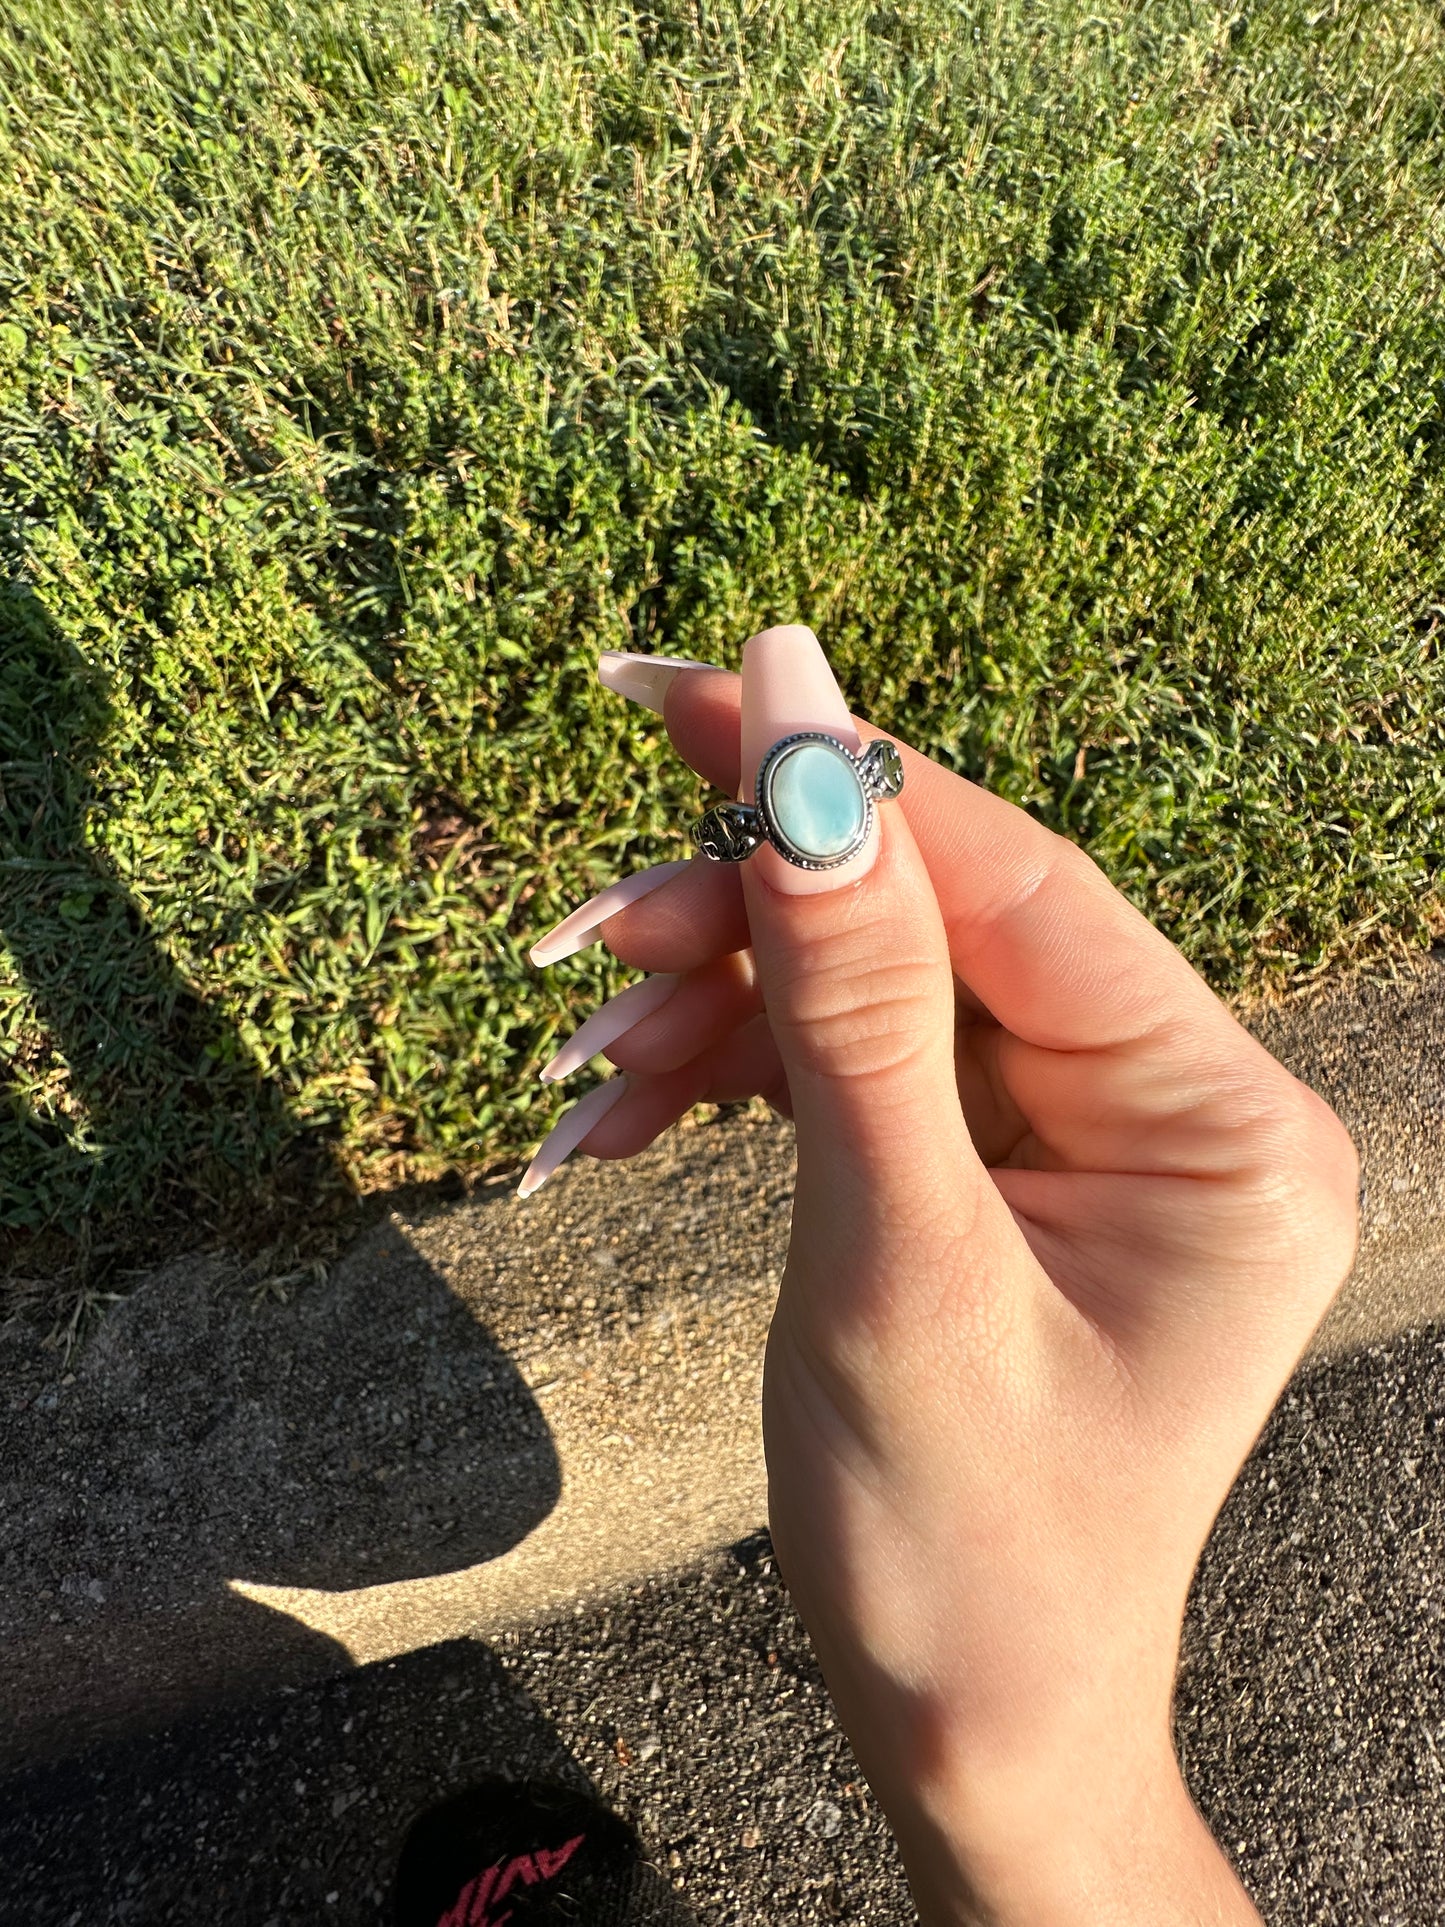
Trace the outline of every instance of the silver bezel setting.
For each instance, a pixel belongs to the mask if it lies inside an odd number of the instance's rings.
[[[873,825],[875,802],[897,798],[904,785],[903,763],[895,746],[879,737],[855,752],[827,731],[798,731],[780,739],[769,748],[760,764],[754,788],[757,803],[723,802],[713,806],[690,827],[691,842],[709,859],[722,862],[742,862],[767,840],[788,863],[807,870],[826,871],[847,863],[865,845]],[[767,805],[770,771],[784,753],[803,742],[823,742],[850,763],[865,801],[862,829],[847,849],[835,856],[822,859],[808,855],[792,845],[773,820]]]
[[[780,739],[769,748],[759,767],[755,787],[756,807],[770,843],[791,864],[809,871],[825,871],[844,865],[864,847],[872,828],[874,809],[873,798],[858,757],[833,735],[821,731],[794,732]],[[853,773],[863,800],[864,811],[861,829],[849,845],[836,855],[821,859],[807,854],[791,843],[774,820],[769,804],[771,775],[776,765],[792,750],[803,743],[823,743],[845,760]]]

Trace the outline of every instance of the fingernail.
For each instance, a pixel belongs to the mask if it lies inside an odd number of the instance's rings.
[[[599,656],[598,677],[605,687],[661,715],[667,690],[676,675],[684,669],[716,667],[689,659],[632,652],[606,651]]]
[[[539,1189],[623,1095],[627,1085],[626,1075],[621,1073],[586,1093],[564,1114],[545,1139],[525,1172],[517,1191],[518,1198],[526,1198]]]
[[[783,736],[806,731],[825,731],[856,752],[861,746],[842,691],[812,630],[802,625],[784,625],[761,632],[748,640],[743,651],[741,706],[742,789],[739,800],[753,804],[757,770],[767,750]],[[810,871],[791,863],[769,844],[762,845],[749,860],[775,889],[787,894],[816,894],[859,881],[872,867],[878,851],[877,805],[866,844],[845,863],[833,869]]]
[[[629,986],[606,1002],[586,1020],[540,1073],[540,1081],[547,1085],[565,1079],[632,1027],[661,1006],[670,996],[680,980],[676,973],[658,973]]]
[[[609,917],[648,894],[687,868],[688,860],[682,859],[652,866],[618,881],[581,905],[535,943],[529,952],[529,960],[534,966],[544,967],[574,954],[597,940],[601,926]]]

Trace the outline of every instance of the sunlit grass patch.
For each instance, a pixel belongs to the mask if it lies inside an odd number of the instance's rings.
[[[535,934],[617,873],[686,851],[681,825],[701,800],[651,718],[596,688],[599,649],[652,648],[726,662],[767,621],[811,621],[859,708],[1078,839],[1222,990],[1301,979],[1390,932],[1418,943],[1438,916],[1445,813],[1444,25],[1435,6],[1260,3],[1246,14],[1181,0],[1083,7],[1066,0],[630,7],[318,0],[20,0],[0,30],[0,526],[6,557],[0,616],[0,1049],[13,1097],[0,1119],[0,1225],[22,1230],[131,1218],[215,1223],[303,1141],[324,1142],[358,1183],[504,1163],[535,1143],[559,1100],[534,1082],[553,1041],[623,977],[595,950],[539,977],[524,959]]]

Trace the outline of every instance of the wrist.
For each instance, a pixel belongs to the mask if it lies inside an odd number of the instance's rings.
[[[1168,1760],[1125,1795],[1108,1772],[1078,1771],[1066,1804],[1037,1795],[995,1805],[986,1823],[980,1821],[981,1802],[969,1802],[967,1819],[920,1802],[891,1813],[922,1927],[1263,1927],[1260,1914],[1194,1805],[1171,1753]]]

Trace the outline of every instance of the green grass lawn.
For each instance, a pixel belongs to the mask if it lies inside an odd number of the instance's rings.
[[[539,976],[524,961],[531,938],[605,880],[687,850],[681,824],[703,800],[650,718],[596,688],[599,649],[646,647],[731,663],[754,628],[798,618],[818,629],[857,708],[1079,840],[1225,993],[1299,981],[1386,938],[1420,944],[1441,927],[1445,843],[1445,18],[1432,0],[1259,0],[1250,8],[1122,0],[662,0],[645,12],[608,0],[13,0],[0,27],[0,1058],[0,1227],[105,1241],[118,1226],[215,1225],[317,1144],[363,1187],[450,1168],[495,1169],[532,1147],[564,1100],[534,1082],[551,1043],[625,977],[596,950]]]

